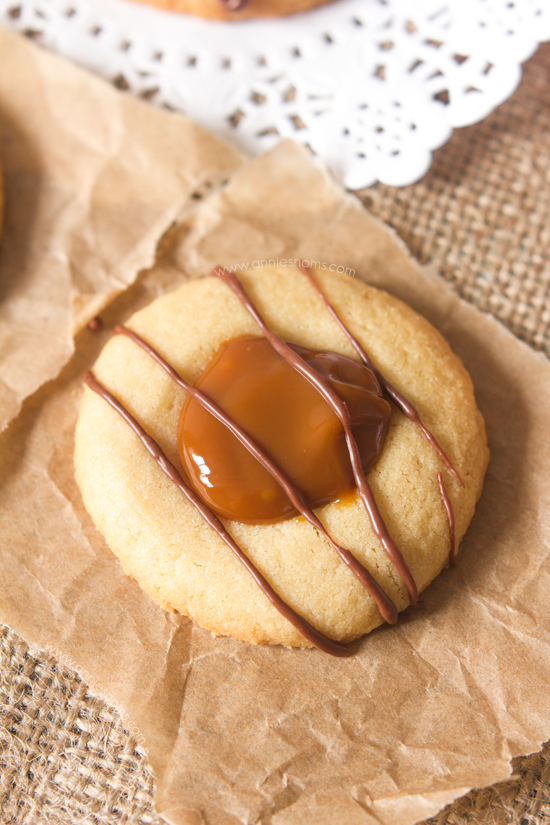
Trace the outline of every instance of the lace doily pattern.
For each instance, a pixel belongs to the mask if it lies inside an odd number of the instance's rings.
[[[521,75],[521,64],[543,40],[550,39],[550,0],[414,0],[338,0],[308,13],[284,19],[226,24],[172,14],[123,0],[0,0],[0,22],[39,40],[44,45],[142,97],[181,112],[250,155],[261,153],[286,136],[310,146],[329,166],[336,177],[349,189],[363,188],[377,181],[391,185],[404,185],[418,180],[430,166],[432,151],[446,141],[454,128],[480,121],[515,90]]]

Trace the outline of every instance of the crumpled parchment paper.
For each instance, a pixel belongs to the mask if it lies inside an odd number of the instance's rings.
[[[39,48],[23,38],[0,27],[0,166],[4,172],[6,207],[0,254],[0,431],[17,414],[24,399],[57,374],[74,352],[73,335],[118,293],[132,283],[139,270],[152,264],[157,240],[198,188],[221,181],[242,162],[238,153],[185,118],[159,110],[120,92],[102,81]]]
[[[469,789],[508,777],[511,756],[536,750],[550,734],[550,483],[547,470],[550,463],[550,363],[514,338],[496,322],[455,297],[435,275],[419,269],[393,234],[338,187],[305,149],[287,141],[263,157],[243,165],[220,192],[207,197],[164,237],[157,262],[103,312],[105,327],[99,334],[85,329],[76,338],[76,352],[57,379],[36,392],[1,440],[0,617],[28,640],[79,666],[92,689],[122,709],[140,734],[156,774],[158,811],[173,825],[336,825],[407,825],[428,816]],[[159,294],[219,266],[277,257],[303,257],[355,269],[355,276],[385,288],[410,303],[442,331],[471,373],[487,427],[492,456],[483,494],[454,570],[445,570],[425,593],[428,611],[418,611],[410,623],[378,630],[357,643],[350,659],[333,659],[317,651],[254,646],[210,635],[185,618],[161,612],[123,572],[84,510],[73,476],[72,452],[83,370],[91,366],[114,325]]]

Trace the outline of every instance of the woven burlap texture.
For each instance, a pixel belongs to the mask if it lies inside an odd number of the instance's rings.
[[[483,310],[488,311],[529,344],[550,354],[550,111],[550,44],[544,44],[525,65],[522,83],[512,98],[480,124],[456,131],[449,142],[436,153],[430,172],[418,183],[401,189],[378,185],[358,194],[368,208],[395,228],[421,263],[431,263],[457,292]],[[4,825],[11,823],[137,823],[161,825],[153,807],[154,782],[146,757],[116,711],[91,694],[79,675],[47,654],[32,655],[24,641],[5,627],[0,633],[1,645],[0,723],[0,822]],[[550,743],[539,753],[514,761],[514,778],[491,788],[472,792],[430,820],[430,825],[490,825],[550,823]]]

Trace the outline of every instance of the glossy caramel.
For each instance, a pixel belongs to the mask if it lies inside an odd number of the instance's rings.
[[[354,489],[354,480],[341,423],[317,390],[279,355],[266,339],[247,336],[225,342],[195,385],[212,399],[259,444],[301,491],[312,508],[344,497]],[[295,514],[296,510],[274,478],[224,426],[191,397],[183,405],[178,428],[178,450],[189,480],[201,499],[220,516],[248,523],[262,523],[281,520]],[[382,398],[379,383],[369,368],[344,356],[311,350],[293,345],[292,349],[329,382],[348,406],[365,473],[376,463],[383,445],[391,412],[390,404]]]

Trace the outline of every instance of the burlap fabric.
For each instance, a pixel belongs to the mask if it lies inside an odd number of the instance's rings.
[[[431,170],[419,183],[400,189],[378,185],[359,194],[366,206],[395,228],[421,263],[432,263],[453,288],[479,308],[492,313],[528,344],[550,353],[550,46],[545,43],[524,67],[523,81],[514,96],[480,124],[456,131],[450,141],[436,153]],[[123,725],[120,716],[102,700],[92,695],[77,674],[47,654],[31,655],[24,641],[6,628],[0,632],[2,654],[0,696],[0,823],[100,823],[127,822],[159,825],[162,821],[153,810],[154,781],[144,752]],[[430,821],[431,825],[489,825],[550,823],[550,742],[541,752],[515,761],[515,776],[508,782],[468,794]]]

